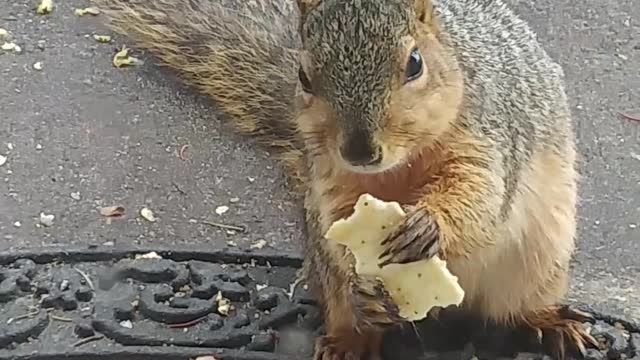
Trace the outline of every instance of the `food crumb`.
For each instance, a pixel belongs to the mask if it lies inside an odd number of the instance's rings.
[[[87,7],[89,8],[80,9],[76,9],[74,10],[74,14],[78,16],[83,16],[88,14],[91,15],[96,16],[100,14],[101,13],[99,9],[95,7]]]
[[[155,252],[148,252],[150,253],[143,254],[139,254],[135,256],[135,260],[152,259],[162,259],[162,257],[158,254]]]
[[[230,310],[231,310],[231,303],[229,299],[223,297],[221,292],[219,291],[216,296],[215,300],[217,303],[217,309],[219,314],[226,316],[228,315]]]
[[[154,222],[156,221],[156,219],[153,213],[150,209],[146,208],[142,208],[144,209],[141,209],[140,214],[143,218],[147,220],[147,221]]]
[[[253,243],[250,247],[252,249],[262,249],[263,247],[267,245],[267,241],[263,239],[260,239]]]
[[[20,53],[22,50],[20,46],[13,42],[5,42],[1,47],[2,50],[7,51],[13,51],[16,53]]]
[[[36,11],[38,15],[43,15],[51,13],[53,9],[53,1],[51,0],[42,0],[41,4],[38,6]]]
[[[116,68],[120,68],[126,66],[138,65],[142,61],[138,59],[129,55],[129,50],[124,45],[121,50],[115,54],[113,60],[113,64]]]
[[[111,42],[111,36],[107,35],[93,35],[94,39],[98,42],[103,43],[107,43]]]

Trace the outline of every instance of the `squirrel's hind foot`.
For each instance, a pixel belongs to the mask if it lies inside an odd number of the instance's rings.
[[[381,360],[380,350],[381,348],[382,334],[376,331],[371,333],[359,334],[353,332],[337,334],[330,334],[317,338],[316,345],[314,360]]]
[[[577,355],[584,356],[587,348],[592,347],[598,348],[599,344],[595,338],[591,336],[583,324],[585,322],[593,322],[593,318],[590,314],[582,312],[565,305],[557,305],[525,315],[522,319],[524,325],[535,331],[539,342],[545,345],[546,348],[555,359],[562,360],[566,359],[567,350],[577,351]]]

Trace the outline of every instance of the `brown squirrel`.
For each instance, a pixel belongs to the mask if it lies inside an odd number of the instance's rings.
[[[399,229],[384,242],[387,250],[380,264],[405,263],[437,255],[445,259],[465,291],[464,309],[494,323],[528,327],[553,340],[551,349],[558,358],[564,358],[567,343],[584,352],[585,347],[598,344],[580,324],[591,317],[559,304],[566,292],[576,229],[577,175],[574,136],[564,86],[563,71],[546,53],[529,27],[499,0],[297,0],[297,4],[286,0],[95,0],[106,14],[113,29],[130,37],[139,47],[151,51],[164,64],[180,72],[185,81],[211,97],[242,131],[256,135],[282,150],[280,156],[305,198],[307,233],[304,243],[306,280],[324,310],[326,334],[316,341],[315,360],[378,358],[383,329],[404,322],[380,282],[354,274],[352,257],[344,248],[326,240],[323,235],[333,222],[350,214],[359,195],[367,192],[383,200],[399,202],[409,214]]]

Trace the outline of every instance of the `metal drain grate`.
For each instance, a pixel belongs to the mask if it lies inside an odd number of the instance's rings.
[[[113,359],[142,360],[183,360],[210,355],[219,360],[299,360],[308,358],[321,323],[318,310],[304,287],[298,287],[293,298],[288,295],[302,261],[296,254],[255,251],[158,251],[160,258],[136,259],[136,255],[148,253],[139,249],[102,251],[91,249],[75,251],[35,251],[0,255],[0,360]],[[446,359],[552,359],[543,355],[522,352],[525,348],[510,342],[507,347],[500,332],[486,334],[481,340],[465,338],[461,329],[469,327],[467,323],[446,329],[428,324],[390,334],[385,345],[385,359],[393,359],[401,352],[404,359]],[[603,351],[590,350],[586,359],[639,359],[640,335],[637,325],[598,314],[598,322],[592,325],[592,333],[606,346]],[[231,301],[234,309],[227,314],[218,307],[217,294]],[[422,341],[413,336],[417,331],[422,335]]]

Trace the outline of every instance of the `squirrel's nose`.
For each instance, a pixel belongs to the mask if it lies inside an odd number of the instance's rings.
[[[349,143],[345,143],[340,149],[341,155],[347,162],[354,166],[358,166],[377,165],[381,163],[382,159],[382,150],[381,146],[359,146],[349,145]]]

